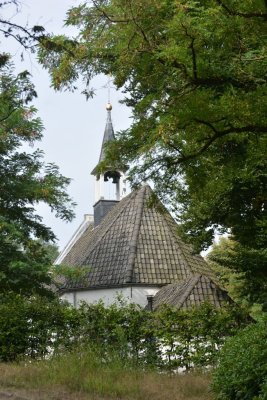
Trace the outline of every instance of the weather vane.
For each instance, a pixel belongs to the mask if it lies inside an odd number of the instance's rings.
[[[107,86],[108,90],[108,103],[110,103],[110,96],[111,82],[111,76],[109,73],[108,78]]]
[[[106,85],[104,87],[108,89],[108,102],[106,108],[109,112],[110,111],[112,110],[111,99],[110,101],[111,85],[111,74],[108,75],[108,80]]]

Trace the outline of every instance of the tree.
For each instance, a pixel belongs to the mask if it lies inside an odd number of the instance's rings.
[[[41,240],[38,241],[44,249],[46,253],[49,258],[51,266],[53,264],[59,255],[60,253],[59,248],[55,243],[51,242],[45,242]]]
[[[41,138],[43,127],[40,119],[36,117],[36,109],[30,104],[37,94],[30,80],[30,75],[26,70],[15,77],[9,54],[2,52],[0,56],[0,180],[0,286],[1,292],[14,291],[29,295],[35,292],[48,294],[47,284],[49,284],[52,276],[49,270],[52,262],[51,258],[55,252],[53,242],[56,238],[52,231],[42,223],[42,218],[35,213],[34,206],[40,202],[48,204],[58,217],[70,221],[74,215],[72,209],[74,204],[69,197],[65,190],[70,180],[60,175],[57,165],[44,163],[42,152],[38,150],[30,153],[21,149],[22,144],[32,144]],[[20,0],[10,0],[8,1],[0,1],[0,33],[4,39],[11,38],[15,40],[20,44],[23,51],[35,52],[38,41],[45,37],[45,29],[40,26],[29,27],[28,23],[21,25],[14,22],[14,17],[20,10],[21,4]],[[12,19],[6,18],[2,15],[6,9],[12,10]]]
[[[262,315],[262,307],[266,312],[267,306],[267,282],[265,272],[266,249],[257,250],[250,248],[241,245],[230,237],[221,237],[218,243],[215,243],[207,256],[207,261],[211,268],[215,273],[232,298],[238,303],[245,307],[249,306],[250,312],[256,320]]]
[[[73,218],[72,203],[66,191],[69,180],[60,174],[57,165],[44,163],[42,152],[38,150],[28,154],[20,148],[23,143],[33,143],[41,138],[43,129],[40,119],[35,116],[36,110],[30,103],[36,95],[35,89],[30,81],[29,73],[25,71],[17,76],[13,75],[12,68],[7,55],[2,55],[0,69],[0,191],[0,287],[1,291],[11,290],[25,294],[30,294],[35,291],[42,293],[47,290],[43,286],[51,281],[48,272],[51,263],[49,255],[43,245],[35,239],[47,242],[56,240],[52,230],[43,224],[41,217],[35,214],[34,206],[40,202],[48,204],[58,217],[69,221]]]
[[[261,221],[266,212],[266,159],[265,155],[267,126],[263,99],[266,82],[266,59],[264,54],[266,7],[264,1],[242,4],[239,9],[233,0],[225,4],[219,1],[197,3],[193,1],[138,1],[133,3],[129,1],[94,1],[92,6],[84,4],[69,11],[67,24],[80,26],[79,42],[56,36],[52,42],[44,40],[40,55],[43,65],[50,70],[55,88],[59,89],[74,82],[79,72],[88,78],[100,72],[112,72],[117,87],[123,87],[128,97],[124,101],[133,108],[134,122],[129,130],[121,133],[115,146],[121,150],[114,152],[112,146],[109,155],[113,162],[141,162],[131,170],[131,178],[135,182],[145,179],[153,179],[159,192],[165,195],[171,194],[169,198],[175,211],[179,202],[185,230],[198,238],[200,246],[209,246],[216,227],[231,228],[238,239],[247,242],[255,235],[262,235],[266,227]]]
[[[89,97],[93,93],[88,86],[91,78],[98,73],[112,73],[116,87],[123,89],[125,94],[124,102],[133,109],[133,123],[129,129],[119,133],[116,143],[110,144],[107,154],[107,164],[132,164],[129,175],[133,185],[145,180],[152,180],[158,193],[170,206],[181,225],[181,232],[193,242],[197,250],[208,248],[217,232],[230,232],[238,242],[251,253],[262,252],[259,280],[263,273],[266,279],[266,256],[261,250],[266,247],[267,225],[266,153],[267,149],[266,88],[266,34],[267,0],[239,2],[235,0],[205,0],[200,2],[193,0],[136,0],[94,0],[69,10],[66,24],[79,27],[79,35],[75,40],[62,36],[42,40],[39,55],[40,62],[50,71],[55,89],[73,88],[78,77],[83,76],[87,86],[85,92]],[[254,268],[252,256],[250,266]]]

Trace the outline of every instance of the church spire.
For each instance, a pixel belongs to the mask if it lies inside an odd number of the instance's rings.
[[[115,139],[115,138],[113,126],[111,117],[111,113],[112,107],[111,103],[108,103],[106,107],[107,113],[107,117],[105,129],[103,138],[101,150],[99,159],[99,163],[103,161],[105,158],[105,147],[108,142],[116,140]]]
[[[112,106],[109,101],[106,107],[107,112],[107,116],[105,128],[102,143],[99,160],[97,166],[92,170],[91,174],[95,176],[95,203],[94,207],[95,221],[96,226],[102,218],[106,212],[102,210],[107,208],[107,211],[116,203],[122,199],[126,194],[126,178],[124,174],[125,170],[117,169],[113,167],[107,167],[105,171],[98,172],[98,167],[101,162],[105,160],[106,154],[106,145],[110,142],[115,140],[115,138],[111,115]],[[100,214],[99,209],[101,212]]]
[[[115,140],[115,138],[114,131],[111,117],[111,113],[112,107],[111,102],[106,105],[107,114],[106,123],[103,137],[101,149],[98,163],[91,173],[92,175],[96,176],[100,175],[97,172],[97,168],[101,162],[105,160],[106,154],[105,148],[109,141],[110,142]]]

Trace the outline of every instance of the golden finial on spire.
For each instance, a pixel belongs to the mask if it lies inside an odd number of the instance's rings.
[[[113,110],[112,109],[112,106],[110,100],[110,96],[111,80],[111,74],[109,74],[108,77],[107,87],[108,91],[108,102],[106,106],[106,110],[109,111]]]

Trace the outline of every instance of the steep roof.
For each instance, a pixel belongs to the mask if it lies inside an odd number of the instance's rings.
[[[167,285],[160,289],[153,298],[153,309],[155,310],[159,308],[163,305],[168,305],[180,309],[189,309],[195,306],[198,306],[206,301],[219,308],[227,301],[231,302],[232,301],[225,291],[218,287],[216,283],[209,277],[204,275],[196,274],[183,281]]]
[[[103,137],[100,155],[98,164],[97,165],[103,161],[104,161],[105,157],[105,147],[108,142],[116,140],[115,139],[115,138],[113,126],[111,116],[111,109],[108,109],[107,107],[107,117],[105,129]],[[97,174],[96,173],[96,166],[91,173],[93,175]]]
[[[179,238],[176,231],[177,226],[173,219],[159,201],[152,208],[148,203],[153,192],[149,186],[145,185],[134,191],[118,203],[107,215],[98,226],[93,229],[89,227],[76,242],[62,261],[62,264],[74,266],[88,266],[90,270],[84,279],[66,283],[65,289],[104,287],[113,287],[132,284],[159,285],[164,285],[190,278],[195,273],[210,275],[210,271],[202,257],[193,253],[192,249]]]
[[[105,147],[106,143],[111,141],[115,140],[115,138],[113,126],[111,118],[111,112],[109,109],[107,112],[107,117],[105,129],[102,143],[99,161],[99,163],[105,159]]]
[[[84,214],[84,219],[67,244],[61,252],[57,258],[54,263],[54,265],[58,265],[61,264],[64,259],[69,252],[72,247],[83,234],[86,230],[88,230],[93,229],[94,225],[94,219],[93,215],[88,214]]]

